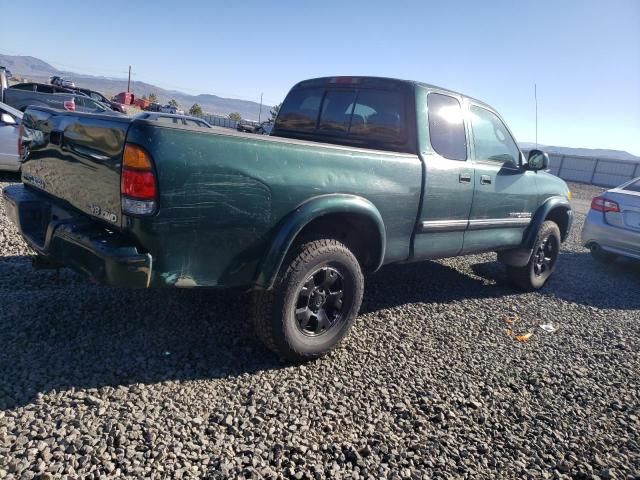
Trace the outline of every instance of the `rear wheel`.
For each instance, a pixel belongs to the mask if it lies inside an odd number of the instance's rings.
[[[321,357],[336,347],[348,331],[360,308],[364,287],[364,280],[358,260],[345,245],[335,239],[319,239],[301,243],[285,261],[272,290],[256,292],[253,307],[254,324],[257,335],[267,347],[286,360],[300,362]]]
[[[542,288],[555,269],[560,251],[561,239],[559,228],[555,222],[551,221],[545,221],[542,225],[538,233],[531,257],[526,265],[522,267],[507,266],[507,272],[508,278],[513,285],[522,290],[528,291]]]
[[[602,247],[598,244],[595,243],[590,246],[590,252],[592,256],[597,262],[602,263],[611,263],[616,260],[616,255],[608,252],[602,249]]]

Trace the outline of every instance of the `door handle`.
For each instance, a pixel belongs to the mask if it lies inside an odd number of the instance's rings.
[[[487,185],[492,183],[492,180],[490,176],[488,175],[481,175],[480,182],[483,185]]]
[[[459,176],[459,182],[462,183],[470,183],[471,181],[471,174],[467,173],[460,173]]]

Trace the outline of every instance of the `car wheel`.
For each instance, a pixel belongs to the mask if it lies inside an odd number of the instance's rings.
[[[611,263],[615,261],[617,257],[616,255],[603,250],[599,244],[594,243],[590,247],[590,251],[591,255],[597,262],[602,263]]]
[[[325,355],[337,346],[350,328],[360,308],[364,287],[364,279],[358,260],[344,244],[334,239],[318,239],[301,243],[285,261],[272,289],[257,292],[254,297],[253,308],[254,327],[257,335],[265,345],[283,359],[294,362],[308,361]]]
[[[508,278],[513,285],[522,290],[528,291],[535,290],[542,288],[555,269],[559,254],[561,242],[561,237],[558,225],[552,221],[545,221],[542,225],[539,231],[528,263],[522,267],[507,266],[507,272]]]

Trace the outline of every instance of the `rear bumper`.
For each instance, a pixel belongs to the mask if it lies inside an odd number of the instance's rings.
[[[640,233],[631,231],[623,228],[616,227],[606,223],[601,213],[591,210],[587,216],[582,232],[582,242],[584,246],[589,247],[596,242],[603,250],[619,255],[640,260]]]
[[[133,242],[120,233],[109,229],[100,223],[72,210],[57,205],[47,196],[20,184],[6,187],[3,191],[4,202],[8,217],[15,224],[27,243],[52,266],[67,266],[100,283],[116,286],[138,288],[149,287],[152,269],[152,256],[147,253],[140,253]]]

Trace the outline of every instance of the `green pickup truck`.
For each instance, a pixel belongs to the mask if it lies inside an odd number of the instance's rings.
[[[301,361],[319,357],[334,348],[346,334],[358,313],[364,289],[364,274],[377,271],[382,265],[495,251],[507,268],[507,275],[519,289],[541,288],[556,267],[561,242],[568,236],[573,217],[567,184],[546,172],[549,157],[536,149],[525,159],[501,117],[486,104],[455,92],[418,82],[369,77],[332,77],[303,81],[294,86],[283,103],[270,136],[257,136],[234,131],[32,107],[24,114],[20,144],[23,183],[6,187],[3,193],[8,214],[37,255],[35,266],[58,268],[66,265],[103,284],[126,287],[240,287],[253,292],[252,314],[257,336],[283,359]]]

